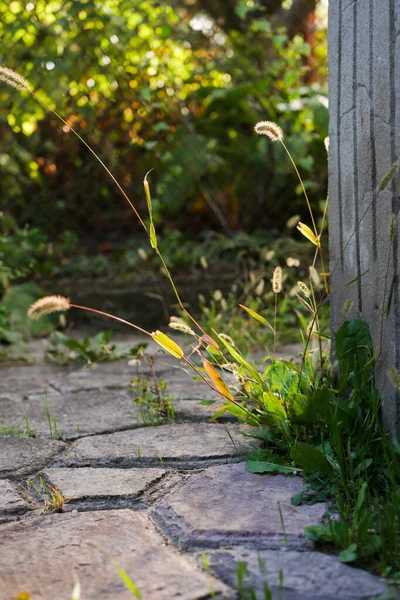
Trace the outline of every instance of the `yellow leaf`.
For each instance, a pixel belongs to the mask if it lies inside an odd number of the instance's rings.
[[[158,330],[151,334],[154,340],[163,348],[174,356],[179,359],[183,358],[184,353],[180,347],[170,338],[165,334]]]
[[[270,324],[263,316],[249,308],[243,305],[239,304],[239,306],[243,309],[251,316],[255,319],[267,326],[273,331],[274,331],[273,327]]]
[[[203,365],[207,373],[217,389],[222,395],[232,401],[234,400],[233,396],[225,384],[221,377],[217,371],[206,359],[202,358]]]
[[[152,248],[157,248],[157,239],[155,229],[153,222],[151,222],[150,225],[150,241]]]
[[[145,191],[148,208],[150,218],[152,221],[152,204],[150,190],[149,184],[147,178],[147,177],[150,172],[150,170],[146,175],[143,182],[144,187]]]
[[[305,224],[300,222],[297,226],[297,229],[310,241],[315,245],[320,248],[320,242],[319,240],[311,229]]]

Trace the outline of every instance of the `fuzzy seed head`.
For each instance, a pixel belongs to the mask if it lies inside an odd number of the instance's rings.
[[[282,270],[279,266],[274,269],[272,279],[271,281],[272,285],[273,292],[276,294],[280,293],[282,290]]]
[[[221,339],[225,341],[232,346],[235,346],[235,342],[233,340],[229,335],[222,333],[218,335]]]
[[[195,332],[191,329],[189,325],[181,318],[180,317],[172,316],[170,319],[169,327],[172,329],[176,330],[189,335],[196,336]]]
[[[280,126],[273,122],[269,121],[260,121],[255,125],[254,129],[257,134],[262,135],[266,135],[270,140],[274,142],[278,141],[283,142],[284,137],[283,132]]]
[[[325,148],[327,153],[329,154],[329,153],[330,138],[329,137],[325,137],[324,142]]]
[[[305,297],[309,298],[310,296],[310,291],[305,283],[301,281],[298,281],[297,284],[300,290],[303,294]]]
[[[26,80],[20,75],[11,69],[7,67],[0,66],[0,81],[4,82],[18,90],[25,89],[30,89],[28,84]]]
[[[30,318],[35,320],[41,318],[42,316],[56,312],[64,312],[70,309],[70,302],[67,298],[60,296],[48,296],[38,300],[31,305],[27,313]]]
[[[300,261],[297,259],[292,257],[288,257],[286,261],[287,266],[290,267],[299,267],[300,265]]]

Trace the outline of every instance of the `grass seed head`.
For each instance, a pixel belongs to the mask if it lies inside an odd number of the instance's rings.
[[[38,300],[31,305],[28,311],[28,316],[32,319],[38,319],[45,315],[54,313],[55,312],[64,312],[70,309],[70,300],[62,296],[48,296]]]
[[[303,294],[305,296],[308,298],[311,296],[310,291],[308,287],[304,282],[300,281],[298,281],[297,284],[300,290]]]
[[[262,135],[266,135],[270,140],[274,142],[278,141],[283,142],[284,137],[283,132],[280,126],[273,122],[269,121],[260,121],[255,125],[254,129],[257,134]]]
[[[25,89],[30,89],[27,81],[20,75],[8,67],[0,66],[0,81],[4,82],[18,90]]]
[[[276,294],[280,293],[282,290],[282,270],[279,266],[274,269],[272,279],[271,281],[272,285],[273,292]]]
[[[195,332],[191,329],[189,325],[181,318],[180,317],[172,316],[170,319],[169,327],[172,329],[176,330],[189,335],[196,336]]]

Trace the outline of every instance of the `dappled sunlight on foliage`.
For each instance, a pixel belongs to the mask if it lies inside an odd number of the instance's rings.
[[[154,223],[192,230],[212,226],[225,231],[259,226],[280,228],[286,218],[302,209],[300,190],[293,194],[295,179],[280,149],[253,135],[252,125],[262,117],[278,121],[284,128],[313,203],[324,196],[326,169],[323,142],[327,129],[323,26],[318,23],[312,50],[301,35],[288,36],[281,24],[260,13],[250,19],[247,4],[238,2],[237,18],[243,26],[238,29],[223,27],[204,11],[203,3],[161,3],[144,0],[140,2],[52,2],[40,0],[33,2],[0,2],[1,62],[22,74],[40,97],[64,116],[67,122],[83,135],[106,162],[139,208],[145,208],[141,182],[146,171],[154,167],[152,176]],[[76,138],[25,93],[2,87],[0,94],[4,109],[0,117],[2,207],[22,224],[27,221],[44,228],[76,231],[80,238],[116,237],[115,231],[127,235],[137,226],[128,206],[121,201],[114,188]],[[310,67],[310,52],[315,60]]]

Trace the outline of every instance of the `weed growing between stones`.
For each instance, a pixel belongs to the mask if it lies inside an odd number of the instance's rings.
[[[132,401],[134,405],[140,408],[138,419],[138,424],[149,426],[156,426],[166,421],[173,421],[175,413],[172,398],[167,395],[166,384],[163,380],[157,377],[155,367],[155,361],[156,357],[142,352],[139,357],[132,360],[130,363],[136,365],[136,377],[132,378],[131,383],[131,389],[134,395]],[[151,379],[142,374],[140,368],[142,360],[146,362],[150,369],[150,373]]]
[[[74,365],[84,363],[86,367],[92,367],[99,363],[110,362],[124,358],[129,358],[134,359],[146,346],[146,344],[138,344],[132,347],[127,351],[119,351],[116,345],[111,343],[112,335],[112,331],[99,332],[93,339],[85,335],[82,340],[67,336],[62,332],[56,331],[49,337],[45,357],[48,362],[63,365]]]
[[[136,329],[150,337],[166,351],[189,366],[215,391],[224,399],[216,417],[227,411],[256,428],[252,435],[264,442],[264,448],[248,455],[247,470],[253,473],[295,473],[301,470],[309,484],[307,491],[293,498],[293,504],[312,503],[330,498],[333,502],[331,512],[337,512],[340,518],[328,518],[328,525],[307,528],[306,534],[317,543],[335,545],[343,562],[357,562],[395,580],[400,577],[400,468],[398,460],[399,446],[391,442],[381,426],[379,413],[381,400],[374,384],[374,362],[376,358],[366,324],[357,318],[347,322],[337,331],[335,349],[339,365],[339,375],[332,374],[328,353],[323,351],[323,342],[326,337],[320,323],[320,310],[328,301],[328,287],[321,242],[327,209],[327,201],[318,230],[301,176],[283,140],[283,132],[275,123],[261,122],[256,125],[256,132],[283,146],[297,174],[310,214],[312,227],[299,222],[297,228],[315,247],[314,259],[310,267],[308,285],[300,281],[297,300],[309,314],[309,319],[301,318],[303,347],[300,365],[267,355],[267,365],[261,373],[248,361],[229,335],[199,324],[189,312],[180,297],[159,247],[153,219],[150,187],[146,174],[144,186],[148,210],[148,220],[146,224],[114,176],[85,140],[33,91],[21,77],[8,69],[0,66],[0,76],[6,83],[28,92],[61,120],[81,141],[101,164],[131,207],[145,231],[176,296],[177,302],[187,322],[181,322],[180,329],[195,339],[188,357],[174,340],[160,331],[150,333],[124,319],[94,309],[73,304],[66,298],[48,297],[33,304],[29,312],[32,319],[51,312],[77,308],[109,317]],[[242,306],[250,317],[271,328],[264,317],[250,307]],[[276,339],[276,320],[278,287],[276,279],[272,288],[275,300],[273,335]],[[221,376],[221,368],[231,373],[231,381],[227,383]],[[323,288],[319,294],[316,283],[322,276]],[[318,256],[322,272],[317,271]],[[171,323],[176,330],[177,319]]]
[[[60,490],[55,486],[51,485],[44,480],[43,477],[40,477],[40,486],[36,485],[32,480],[28,480],[28,485],[32,489],[37,500],[30,499],[30,503],[34,509],[38,509],[43,513],[48,513],[55,512],[60,513],[64,512],[64,505],[72,500],[72,497],[64,498]]]

